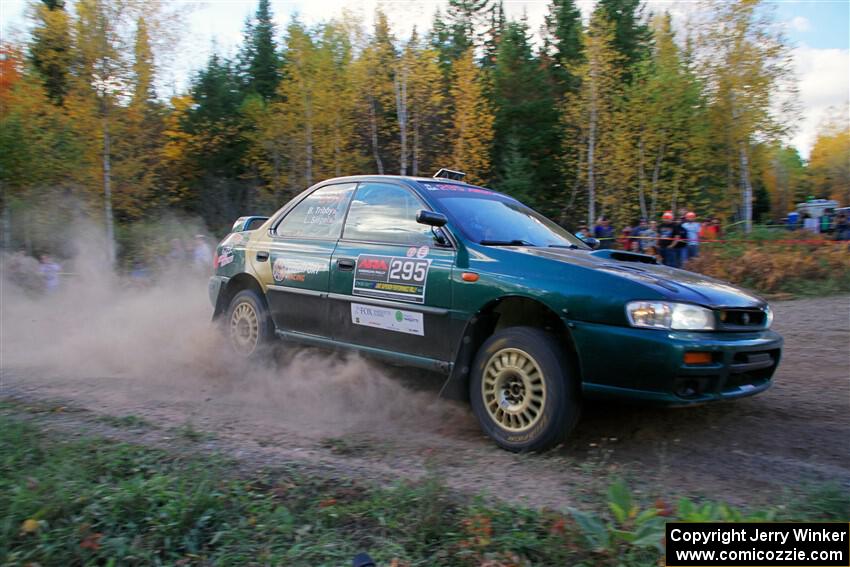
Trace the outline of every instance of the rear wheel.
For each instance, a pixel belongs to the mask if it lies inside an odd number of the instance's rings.
[[[580,410],[578,394],[563,350],[553,335],[532,327],[511,327],[495,333],[482,346],[477,354],[470,386],[471,404],[482,428],[500,446],[511,451],[520,452],[545,450],[563,441],[576,424]]]
[[[225,321],[225,328],[229,345],[235,354],[247,359],[259,358],[265,354],[266,347],[271,343],[274,336],[273,324],[264,302],[257,292],[250,290],[243,290],[236,294],[230,302]]]

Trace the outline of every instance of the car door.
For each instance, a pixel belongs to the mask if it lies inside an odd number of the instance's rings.
[[[258,249],[253,252],[253,260],[258,268],[256,272],[264,279],[270,311],[276,326],[279,330],[329,338],[327,299],[331,257],[340,234],[346,210],[356,183],[328,185],[315,190],[289,211],[271,230],[268,241],[268,250]],[[258,266],[267,263],[264,269]]]
[[[405,186],[381,182],[364,182],[359,184],[350,205],[342,236],[333,255],[331,267],[330,319],[334,340],[346,343],[447,362],[451,348],[448,337],[451,301],[451,274],[455,259],[455,249],[438,246],[430,227],[416,222],[416,212],[429,208],[413,191]]]

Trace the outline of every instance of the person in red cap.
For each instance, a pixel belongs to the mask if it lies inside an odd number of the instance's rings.
[[[685,217],[685,221],[682,226],[687,235],[687,241],[686,256],[685,260],[688,260],[697,256],[699,251],[699,235],[701,228],[701,223],[698,222],[696,214],[692,211],[686,213]]]
[[[662,216],[662,221],[658,226],[658,245],[664,265],[676,268],[681,267],[681,250],[686,244],[687,234],[680,223],[676,222],[672,211],[665,211]]]

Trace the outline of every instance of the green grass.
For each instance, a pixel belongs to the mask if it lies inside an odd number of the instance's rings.
[[[346,565],[357,551],[367,550],[384,566],[397,557],[403,565],[479,565],[487,558],[495,565],[657,565],[663,517],[667,512],[687,518],[847,519],[849,504],[844,491],[824,489],[798,509],[761,510],[747,515],[721,504],[680,502],[671,511],[655,502],[647,506],[633,500],[623,484],[614,484],[599,509],[611,508],[609,513],[543,511],[459,497],[433,478],[418,482],[404,482],[388,489],[379,489],[342,479],[321,478],[286,468],[256,472],[247,478],[224,459],[180,456],[159,450],[96,438],[68,441],[10,417],[0,416],[0,564],[83,565],[126,565]],[[642,535],[630,543],[629,533]]]
[[[155,426],[143,418],[133,415],[120,416],[102,415],[97,418],[96,420],[114,427],[133,429],[140,428],[151,428]]]

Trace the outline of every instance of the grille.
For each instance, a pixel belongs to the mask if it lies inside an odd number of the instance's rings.
[[[767,316],[764,310],[758,309],[723,309],[718,312],[718,317],[721,329],[726,330],[748,330],[764,328]]]

